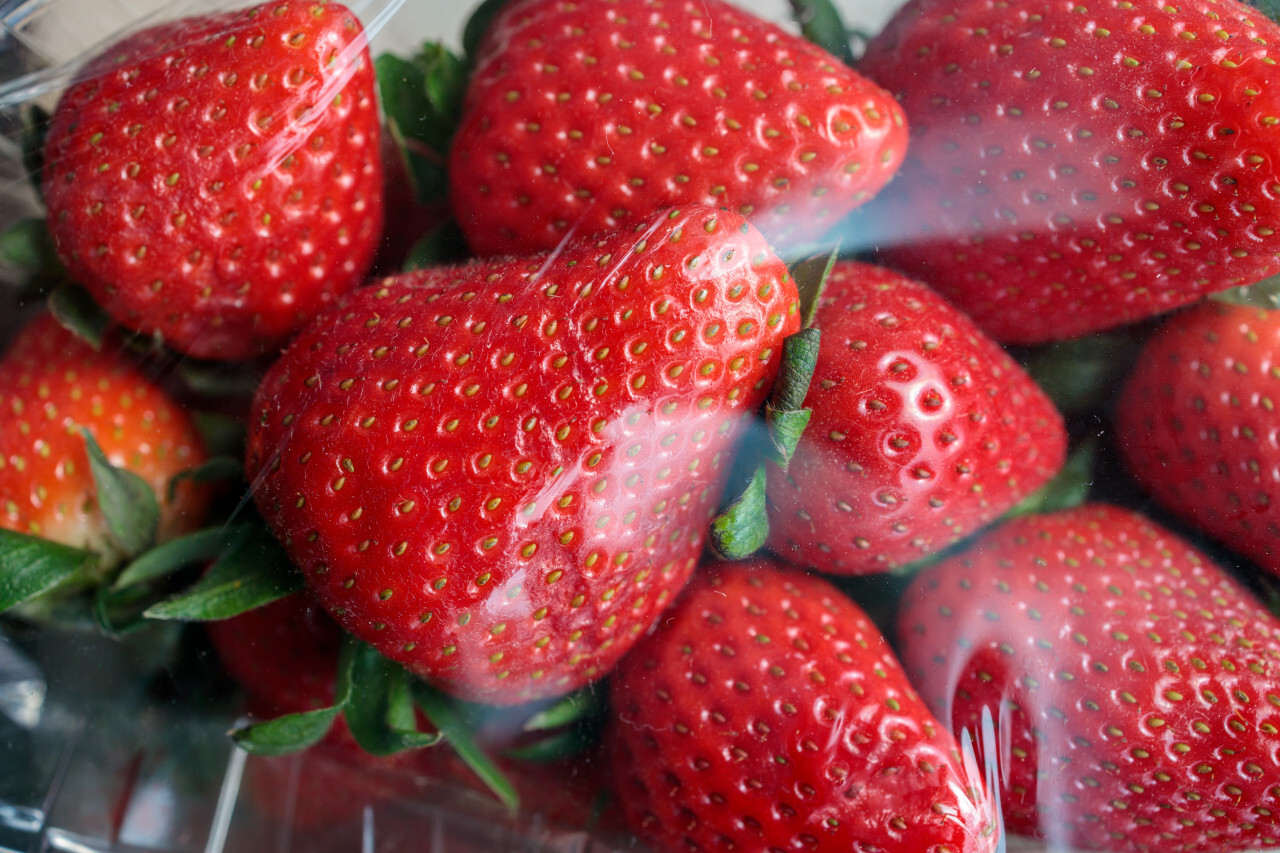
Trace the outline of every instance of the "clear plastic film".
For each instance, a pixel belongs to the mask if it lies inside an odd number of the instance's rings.
[[[1279,462],[1274,414],[1280,322],[1273,319],[1274,237],[1269,42],[1280,29],[1233,0],[1173,6],[795,0],[488,0],[470,8],[387,0],[31,1],[0,9],[0,851],[45,851],[422,851],[954,853],[1280,849],[1280,636],[1274,615]]]

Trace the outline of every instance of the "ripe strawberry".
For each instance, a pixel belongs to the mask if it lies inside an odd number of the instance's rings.
[[[527,0],[506,6],[486,34],[466,96],[463,119],[452,148],[450,170],[454,209],[473,249],[480,254],[517,253],[553,248],[567,237],[629,227],[668,205],[694,203],[727,207],[749,217],[775,244],[814,241],[882,187],[901,163],[907,135],[902,113],[891,97],[818,47],[718,0],[619,0],[609,3],[567,3],[562,0]]]
[[[860,609],[825,581],[759,559],[753,563],[715,566],[697,578],[655,631],[626,658],[612,679],[611,696],[615,716],[607,735],[620,800],[632,829],[658,850],[954,851],[994,850],[994,821],[980,779],[969,776],[955,743],[915,693],[884,638]]]
[[[342,632],[309,593],[297,593],[229,619],[205,623],[206,630],[227,672],[253,695],[255,709],[267,720],[281,715],[318,709],[332,705]]]
[[[1232,0],[1195,0],[1175,5],[1149,0],[1100,4],[1044,3],[1032,7],[975,0],[912,0],[868,47],[859,69],[899,96],[913,127],[909,156],[885,203],[863,217],[866,241],[886,247],[886,260],[936,287],[999,341],[1024,344],[1066,338],[1154,315],[1231,285],[1249,284],[1279,270],[1276,133],[1280,95],[1267,84],[1280,29],[1259,11]]]
[[[379,129],[372,70],[360,24],[342,5],[311,0],[280,0],[256,8],[171,21],[132,35],[89,62],[63,96],[48,128],[43,183],[50,230],[66,267],[119,322],[143,333],[159,333],[175,348],[200,357],[236,359],[273,348],[332,297],[355,286],[369,266],[380,235],[382,213]]]
[[[176,475],[205,461],[203,441],[189,417],[121,351],[112,351],[110,339],[98,353],[46,314],[29,323],[16,335],[0,365],[0,404],[7,416],[0,424],[0,527],[99,552],[108,564],[120,555],[101,510],[81,427],[93,436],[111,463],[141,476],[154,491],[161,507],[157,536],[161,541],[194,530],[201,524],[208,499],[205,489],[183,482],[169,501],[169,481]]]
[[[1160,504],[1270,571],[1280,574],[1280,447],[1275,444],[1274,385],[1280,376],[1280,312],[1209,301],[1174,317],[1148,340],[1118,400],[1116,440],[1130,470]]]
[[[1127,510],[1096,504],[1052,514],[1017,518],[983,537],[973,548],[923,571],[904,595],[899,627],[904,665],[933,709],[956,728],[979,733],[987,713],[999,729],[984,756],[1001,767],[1003,815],[1011,832],[1041,835],[1067,847],[1126,851],[1231,850],[1276,846],[1280,839],[1275,813],[1280,806],[1280,688],[1280,625],[1245,589],[1178,537]]]
[[[782,339],[800,325],[795,284],[756,231],[735,214],[694,207],[662,213],[648,225],[541,257],[427,270],[390,279],[346,297],[299,337],[264,379],[257,396],[246,467],[261,509],[327,610],[351,633],[455,695],[502,705],[562,694],[602,676],[652,622],[694,569],[739,429],[762,400],[778,367]]]
[[[822,333],[818,364],[805,401],[813,416],[786,473],[770,468],[771,548],[786,559],[830,573],[860,574],[891,570],[949,546],[990,522],[1049,479],[1063,463],[1066,440],[1062,419],[1051,402],[1020,367],[958,311],[925,286],[887,270],[849,261],[835,265],[813,321]]]

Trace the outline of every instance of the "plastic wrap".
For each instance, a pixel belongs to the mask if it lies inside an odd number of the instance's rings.
[[[0,8],[0,715],[0,851],[14,851],[400,851],[991,853],[1002,850],[1233,851],[1280,849],[1280,623],[1276,623],[1280,492],[1276,230],[1275,23],[1232,0],[1187,3],[801,2],[697,0],[486,0],[474,9],[388,0],[27,1]]]

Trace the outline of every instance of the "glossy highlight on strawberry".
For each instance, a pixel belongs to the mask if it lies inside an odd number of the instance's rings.
[[[1280,312],[1209,300],[1173,317],[1149,339],[1117,400],[1116,440],[1130,471],[1161,505],[1274,574],[1280,574],[1280,448],[1275,444],[1276,424],[1275,406],[1280,397]]]
[[[630,826],[657,851],[742,850],[883,851],[887,853],[973,853],[996,848],[995,819],[975,764],[966,764],[955,741],[916,695],[884,637],[860,609],[826,581],[791,570],[768,559],[711,566],[697,577],[654,632],[626,658],[611,681],[612,720],[607,742],[618,795]]]
[[[1280,28],[1260,11],[1233,0],[1196,0],[1172,5],[1154,0],[1012,4],[982,0],[912,0],[870,44],[858,68],[899,97],[913,129],[909,155],[884,201],[861,218],[859,238],[883,248],[886,261],[936,287],[992,335],[1003,342],[1025,344],[1073,337],[1168,311],[1215,290],[1254,282],[1280,269],[1280,94],[1273,82]]]
[[[683,586],[697,561],[741,429],[764,398],[779,365],[782,339],[800,327],[795,284],[758,233],[736,214],[692,206],[663,213],[640,228],[536,257],[425,270],[385,280],[345,298],[301,335],[266,376],[256,397],[247,468],[259,506],[323,604],[347,630],[452,694],[505,705],[568,692],[606,673]]]
[[[998,763],[1003,781],[1002,810],[1010,832],[1041,836],[1070,849],[1149,852],[1174,850],[1221,851],[1267,848],[1280,844],[1280,679],[1280,624],[1247,590],[1185,541],[1131,511],[1093,503],[1054,514],[1021,516],[986,534],[967,551],[924,570],[905,593],[898,628],[904,667],[937,715],[979,738],[987,721],[996,726],[995,740],[982,741],[985,761]]]
[[[822,332],[818,364],[804,404],[813,416],[787,471],[771,467],[769,484],[771,549],[792,563],[836,574],[863,574],[893,570],[954,544],[998,517],[1053,476],[1063,463],[1067,439],[1062,420],[1052,403],[1019,366],[964,315],[924,285],[889,270],[842,260],[833,268],[812,324]]]
[[[380,237],[382,218],[382,170],[372,64],[359,21],[341,4],[303,0],[280,0],[261,6],[164,23],[131,35],[88,62],[61,98],[48,130],[42,179],[50,231],[65,266],[119,323],[145,334],[159,334],[173,348],[203,358],[238,359],[262,353],[277,345],[336,295],[355,286],[368,269]]]
[[[902,111],[889,95],[816,46],[719,0],[611,0],[604,2],[525,0],[505,7],[486,35],[467,94],[463,120],[453,145],[450,168],[455,213],[474,251],[482,255],[551,249],[567,235],[583,236],[633,225],[669,205],[695,203],[726,207],[747,216],[776,246],[815,241],[889,181],[903,158],[907,134]]]

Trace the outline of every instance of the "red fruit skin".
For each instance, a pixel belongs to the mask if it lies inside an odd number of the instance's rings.
[[[50,230],[65,266],[119,323],[146,334],[159,334],[172,347],[200,358],[238,359],[271,350],[337,294],[355,287],[369,267],[382,230],[382,178],[373,70],[359,21],[340,4],[282,0],[264,6],[165,23],[128,37],[88,63],[58,103],[46,139],[43,186]]]
[[[1052,477],[1062,464],[1067,440],[1062,419],[1051,401],[1014,361],[965,316],[924,285],[883,268],[843,260],[834,267],[813,322],[822,334],[817,368],[804,404],[813,415],[786,473],[771,465],[768,487],[772,551],[794,563],[834,574],[866,574],[892,570],[948,547],[992,521]]]
[[[253,695],[255,709],[265,719],[331,706],[333,702],[336,671],[343,634],[310,593],[298,593],[246,612],[230,619],[206,623],[206,630],[227,672]]]
[[[191,482],[181,483],[170,501],[169,481],[177,474],[200,465],[206,458],[203,441],[191,418],[130,358],[118,341],[108,336],[99,352],[60,326],[51,315],[43,314],[26,324],[14,337],[0,365],[0,405],[7,414],[0,424],[0,527],[98,552],[108,565],[121,555],[101,511],[81,427],[91,433],[112,465],[128,469],[146,481],[158,499],[161,513],[156,537],[161,541],[196,530],[202,523],[209,500],[208,490]]]
[[[1006,825],[1012,833],[1042,836],[1071,849],[1129,851],[1222,851],[1272,847],[1280,835],[1275,816],[1280,804],[1280,689],[1280,625],[1252,595],[1187,543],[1134,512],[1096,503],[1053,514],[1021,516],[986,534],[970,550],[925,569],[905,592],[898,627],[903,664],[937,715],[974,734],[987,762],[998,763],[1002,780],[1001,802]],[[996,726],[995,739],[984,743],[981,734],[987,713]]]
[[[1276,425],[1273,397],[1277,394],[1275,367],[1280,364],[1280,313],[1208,300],[1173,317],[1147,341],[1119,397],[1116,413],[1116,441],[1128,468],[1158,502],[1184,520],[1276,574],[1280,574],[1280,450],[1275,443]]]
[[[994,850],[992,803],[982,794],[982,779],[970,777],[955,742],[917,696],[882,635],[859,608],[826,581],[763,559],[743,564],[715,565],[697,577],[652,633],[623,662],[611,680],[612,721],[606,735],[619,800],[632,830],[659,852],[698,849],[925,852]]]
[[[566,247],[555,255],[422,271],[392,278],[349,296],[299,337],[262,381],[255,403],[246,467],[260,508],[325,607],[345,629],[455,696],[493,704],[514,704],[569,692],[605,674],[683,586],[696,563],[740,430],[764,397],[779,365],[782,339],[800,326],[795,284],[756,231],[732,213],[693,207],[663,214],[643,229]]]
[[[890,180],[904,155],[907,133],[902,111],[888,94],[812,44],[719,0],[622,0],[610,4],[528,0],[506,6],[486,33],[451,154],[450,171],[455,215],[476,254],[524,253],[553,248],[566,238],[630,227],[667,206],[694,203],[730,208],[750,218],[775,246],[815,241]]]
[[[1012,6],[981,0],[913,0],[869,45],[858,69],[897,95],[913,126],[909,152],[898,179],[856,225],[866,244],[884,247],[883,259],[939,289],[998,341],[1025,344],[1068,338],[1155,315],[1232,285],[1251,283],[1277,271],[1280,165],[1273,126],[1280,113],[1280,93],[1268,84],[1280,27],[1240,2],[1197,0],[1170,6],[1156,0],[1089,5],[1087,14],[1066,0]]]

